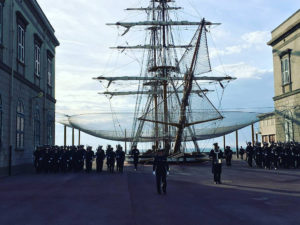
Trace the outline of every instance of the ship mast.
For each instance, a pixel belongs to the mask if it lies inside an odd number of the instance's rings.
[[[168,124],[168,108],[167,93],[168,83],[167,81],[163,81],[163,92],[164,112],[164,120],[166,124],[164,126],[164,136],[166,136],[165,140],[164,141],[164,150],[168,145],[169,147],[169,136],[168,131],[169,133]],[[162,76],[165,78],[168,78],[168,75],[166,65],[167,60],[166,59],[166,28],[168,28],[164,25],[162,26],[163,32],[163,64],[162,64],[164,68],[163,67],[163,72]],[[166,8],[167,0],[160,0],[160,2],[162,5],[162,18],[163,22],[166,22]]]
[[[197,150],[198,147],[193,129],[191,128],[195,123],[188,122],[185,114],[187,109],[189,94],[196,93],[205,95],[208,90],[203,90],[199,93],[192,89],[192,82],[197,80],[201,81],[220,82],[224,80],[232,80],[233,78],[228,76],[218,77],[199,76],[195,77],[192,70],[194,66],[196,56],[199,46],[202,31],[206,25],[219,25],[219,23],[213,23],[203,20],[198,22],[180,21],[172,21],[169,17],[169,11],[181,9],[180,7],[170,7],[168,3],[172,2],[172,0],[151,0],[149,7],[143,8],[129,8],[126,10],[143,10],[147,12],[151,19],[147,21],[133,22],[126,22],[108,23],[107,25],[121,26],[125,28],[124,36],[132,27],[141,26],[147,26],[147,32],[150,32],[150,43],[145,45],[129,46],[118,46],[113,48],[123,51],[127,49],[143,49],[147,50],[150,58],[147,71],[150,75],[138,76],[122,76],[118,77],[100,76],[94,79],[100,80],[108,80],[108,88],[112,82],[118,80],[131,80],[142,81],[144,86],[151,86],[151,91],[119,92],[105,92],[100,94],[120,95],[135,94],[139,95],[146,94],[150,94],[144,109],[146,113],[149,112],[150,105],[153,105],[152,118],[148,119],[143,117],[137,118],[139,122],[138,129],[134,128],[133,131],[136,132],[132,145],[136,144],[141,136],[145,121],[153,122],[154,140],[155,149],[158,149],[160,141],[163,141],[163,148],[169,151],[170,147],[171,137],[175,129],[177,129],[175,148],[175,153],[180,147],[184,128],[187,127]],[[195,46],[187,45],[175,45],[170,28],[174,26],[201,26],[201,30],[192,62],[190,71],[186,73],[184,77],[180,76],[179,66],[176,58],[170,58],[170,50],[177,48],[183,48],[187,50]],[[179,101],[178,93],[183,93],[183,105],[181,105],[180,119],[177,123],[172,122],[173,116],[169,113],[174,107],[174,103],[170,97],[174,92],[177,97],[175,98]],[[174,81],[183,81],[186,86],[183,91],[177,90],[174,85]]]
[[[158,135],[159,137],[159,129],[158,124],[159,123],[155,122],[155,150],[157,150],[159,146]],[[156,122],[158,119],[158,96],[156,93],[153,96],[154,99],[155,117]],[[153,28],[152,30],[152,34],[153,46],[155,47],[156,45],[156,35],[157,31],[156,28]],[[156,61],[157,59],[156,49],[154,48],[153,51],[153,67],[156,67],[157,65]],[[153,1],[152,8],[153,9],[152,14],[152,20],[155,21],[155,1]],[[156,92],[157,92],[157,87],[156,85],[153,88],[155,93]]]

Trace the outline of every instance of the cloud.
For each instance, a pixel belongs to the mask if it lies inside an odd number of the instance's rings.
[[[248,44],[251,46],[256,45],[266,45],[267,41],[269,41],[271,37],[271,33],[268,31],[253,31],[255,32],[244,33],[246,34],[242,35],[242,40],[243,40]]]
[[[211,57],[213,58],[217,56],[225,56],[229,55],[240,54],[244,51],[253,48],[257,51],[261,51],[266,49],[267,47],[267,42],[270,38],[270,32],[266,31],[254,31],[252,32],[244,33],[243,35],[238,38],[235,42],[239,44],[235,45],[229,46],[222,48],[224,49],[219,49],[213,48],[210,54]]]
[[[266,74],[267,74],[273,71],[272,69],[263,69],[255,67],[244,62],[239,62],[241,63],[232,64],[228,64],[221,66],[217,66],[217,67],[213,69],[220,72],[223,71],[225,71],[228,75],[243,79],[245,78],[260,79]]]

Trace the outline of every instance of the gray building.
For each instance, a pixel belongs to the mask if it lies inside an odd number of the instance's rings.
[[[60,44],[54,34],[54,30],[36,1],[37,0],[0,0],[0,174],[7,174],[9,166],[11,163],[13,173],[27,168],[28,165],[32,165],[33,159],[32,155],[36,146],[45,144],[54,145],[55,129],[54,123],[55,117],[55,48]]]

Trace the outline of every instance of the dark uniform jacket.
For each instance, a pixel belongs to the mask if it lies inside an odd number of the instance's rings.
[[[156,175],[166,175],[167,171],[169,171],[169,165],[167,161],[167,157],[165,156],[156,156],[154,159],[153,167],[153,171],[157,172],[156,173]]]

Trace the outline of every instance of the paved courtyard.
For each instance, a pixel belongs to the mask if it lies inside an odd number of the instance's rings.
[[[139,171],[134,172],[132,166],[126,166],[124,174],[110,174],[106,172],[99,174],[72,173],[64,174],[31,174],[0,178],[0,225],[110,225],[228,225],[259,225],[263,224],[282,225],[300,225],[300,170],[287,170],[271,171],[248,168],[245,162],[234,161],[231,168],[224,167],[222,177],[223,185],[213,185],[211,171],[209,162],[195,165],[181,165],[171,166],[171,173],[168,179],[168,195],[157,195],[151,166],[140,166]]]

